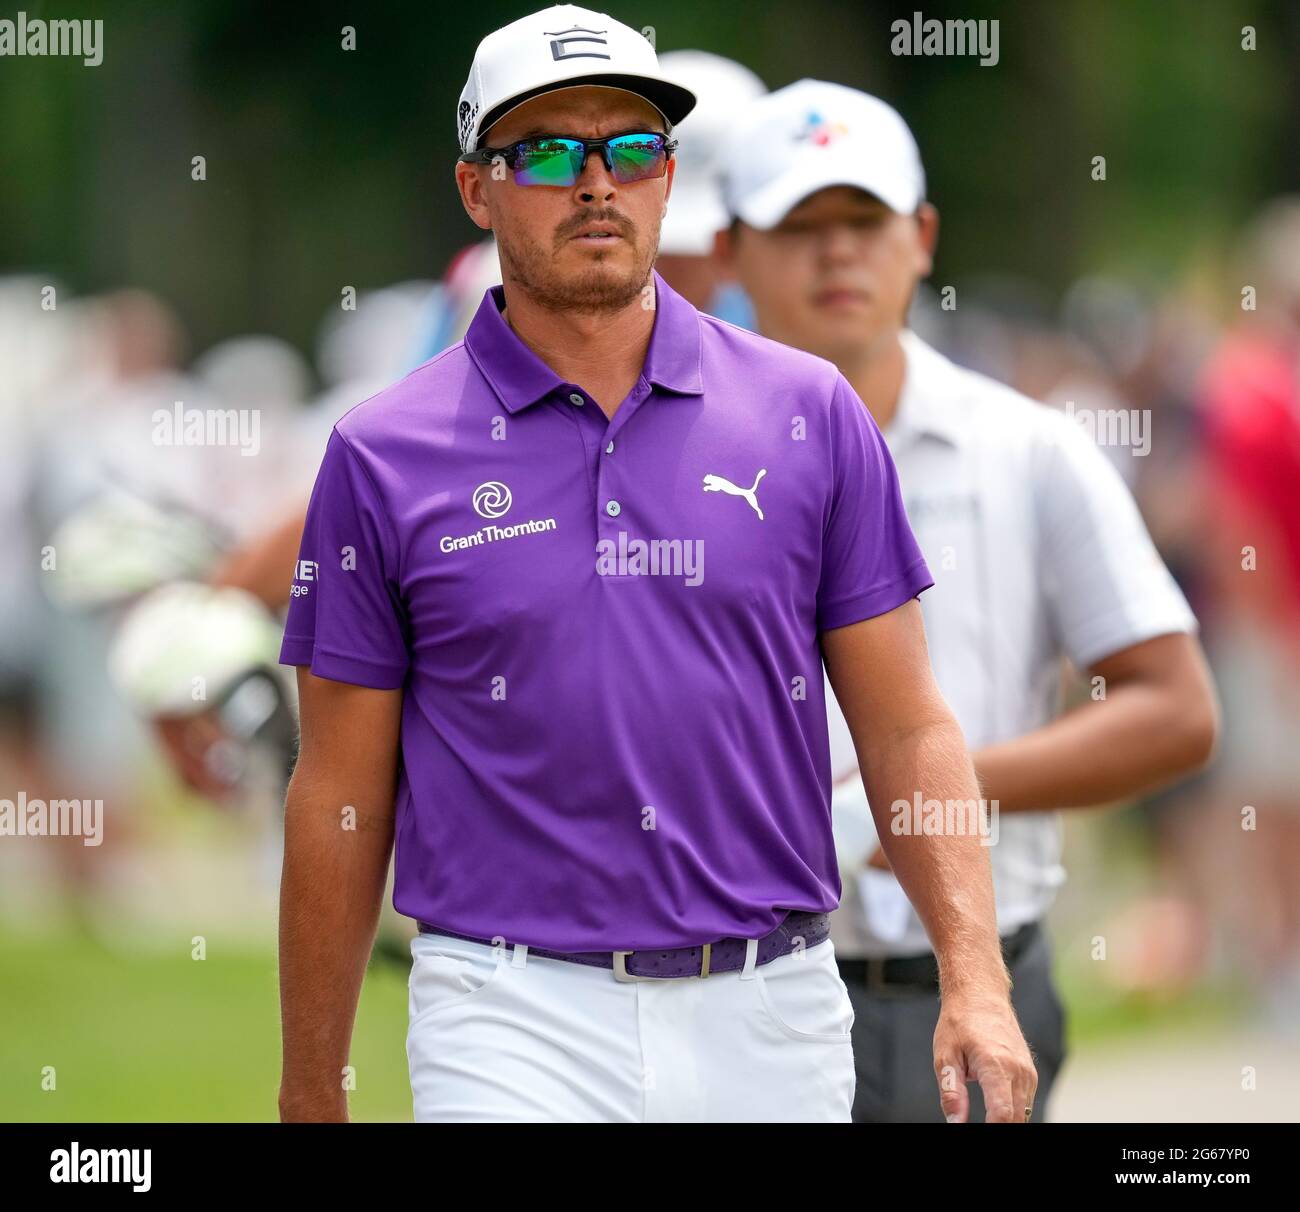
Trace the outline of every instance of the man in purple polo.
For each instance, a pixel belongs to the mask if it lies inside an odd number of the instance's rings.
[[[489,290],[464,340],[345,415],[334,427],[311,499],[280,660],[300,666],[301,751],[287,798],[281,924],[284,1119],[345,1119],[350,1030],[395,837],[395,908],[416,920],[407,1043],[416,1120],[694,1121],[699,1120],[849,1121],[854,1085],[850,1000],[837,971],[826,917],[841,895],[829,811],[830,775],[822,659],[851,728],[873,802],[979,798],[960,732],[932,681],[916,595],[933,582],[908,526],[888,450],[855,393],[832,364],[701,315],[651,270],[673,175],[671,131],[695,98],[660,74],[652,47],[632,29],[591,11],[563,5],[514,22],[481,43],[459,107],[457,185],[468,216],[498,239],[505,285]],[[988,856],[976,837],[895,836],[881,823],[890,862],[934,937],[945,986],[935,1059],[946,1106],[979,1079],[992,1118],[1021,1123],[1033,1101],[1034,1068],[1012,1012],[995,926]]]

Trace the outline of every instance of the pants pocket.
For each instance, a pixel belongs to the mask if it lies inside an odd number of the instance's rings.
[[[849,1045],[855,1015],[848,991],[835,964],[832,944],[828,940],[804,952],[783,956],[755,969],[754,983],[763,1013],[785,1037],[806,1042]]]
[[[498,980],[510,961],[508,952],[472,945],[460,946],[454,940],[421,934],[411,942],[413,961],[408,983],[408,1006],[410,1026],[413,1027],[442,1012],[465,1004],[478,998]]]

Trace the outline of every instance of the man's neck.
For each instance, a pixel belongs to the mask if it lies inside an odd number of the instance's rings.
[[[896,415],[906,371],[906,358],[897,330],[863,351],[861,358],[850,364],[840,364],[840,370],[870,411],[877,425],[882,431],[887,429]]]
[[[506,306],[501,314],[517,336],[563,380],[582,386],[610,418],[641,376],[654,323],[655,310],[643,306],[641,294],[619,311],[598,313],[554,310],[539,305],[522,290],[507,282],[503,286]]]

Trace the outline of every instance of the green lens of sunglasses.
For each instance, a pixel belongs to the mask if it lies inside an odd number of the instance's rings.
[[[613,138],[608,145],[615,179],[622,183],[626,183],[662,175],[665,156],[662,138],[651,134],[630,134]]]
[[[584,148],[578,141],[560,137],[534,140],[525,143],[514,168],[516,183],[523,185],[567,186],[574,184],[581,174]],[[615,180],[624,184],[661,175],[666,156],[661,137],[653,134],[630,134],[613,138],[608,142],[609,160]]]
[[[560,138],[535,140],[526,144],[515,168],[516,182],[522,185],[571,185],[578,179],[583,151],[582,145],[572,140]]]

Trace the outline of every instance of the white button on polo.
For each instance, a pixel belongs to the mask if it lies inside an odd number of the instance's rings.
[[[572,393],[569,397],[571,403],[577,406],[581,406],[585,404],[583,396],[577,393]]]
[[[608,454],[612,454],[614,450],[614,443],[611,439],[607,444],[605,451]]]
[[[606,504],[606,512],[610,517],[618,516],[621,511],[621,507],[618,501],[612,500]]]

